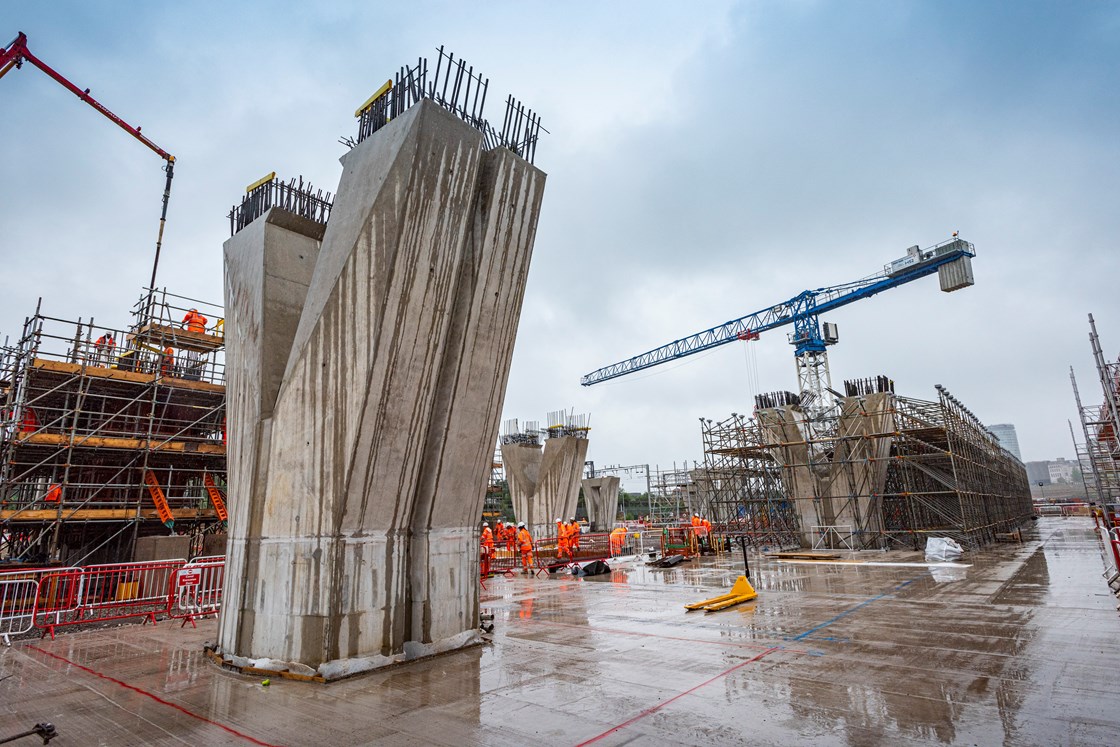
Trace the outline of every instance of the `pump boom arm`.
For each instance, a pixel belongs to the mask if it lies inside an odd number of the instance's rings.
[[[90,95],[88,89],[81,89],[34,55],[28,48],[26,35],[20,31],[16,38],[0,51],[0,79],[14,68],[21,68],[24,61],[28,61],[162,158],[165,162],[166,181],[163,196],[162,209],[150,287],[154,288],[157,269],[168,207],[175,157],[168,153],[143,134],[140,128],[131,126]]]

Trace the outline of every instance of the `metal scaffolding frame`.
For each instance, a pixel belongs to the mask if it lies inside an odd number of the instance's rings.
[[[502,513],[502,500],[506,490],[504,468],[500,448],[495,451],[493,458],[490,477],[484,499],[483,518],[501,517]]]
[[[775,395],[760,395],[754,417],[734,415],[726,421],[703,423],[708,510],[727,533],[739,535],[755,546],[805,545],[834,548],[885,548],[896,546],[919,549],[928,535],[951,536],[967,547],[979,547],[1031,520],[1032,506],[1025,468],[963,404],[940,386],[936,402],[896,396],[891,380],[880,377],[845,386],[851,396],[837,398],[837,405],[809,419],[796,400]]]
[[[20,339],[0,353],[0,523],[0,561],[84,563],[130,560],[135,538],[152,534],[188,533],[200,544],[203,534],[220,530],[225,518],[225,404],[223,314],[221,307],[169,294],[164,290],[146,290],[133,309],[134,322],[126,331],[97,325],[93,320],[64,320],[43,315],[41,298],[34,314],[26,319]],[[180,320],[193,309],[209,320],[201,332]]]
[[[665,469],[655,466],[649,477],[649,486],[650,522],[656,525],[686,520],[694,512],[700,511],[705,504],[705,497],[700,493],[702,486],[698,479],[696,464],[691,469],[687,460],[678,467],[675,462],[671,468]]]
[[[717,422],[701,420],[705,462],[700,478],[710,520],[726,534],[744,537],[753,547],[795,547],[800,545],[797,515],[792,502],[784,491],[780,467],[768,449],[760,447],[759,436],[753,419],[734,413],[730,418]]]
[[[1100,405],[1085,405],[1082,400],[1072,366],[1070,370],[1071,382],[1085,442],[1075,444],[1089,499],[1102,503],[1120,503],[1120,443],[1117,438],[1120,433],[1120,360],[1110,363],[1105,359],[1094,319],[1090,313],[1089,318],[1090,329],[1089,340],[1102,391],[1102,400]]]

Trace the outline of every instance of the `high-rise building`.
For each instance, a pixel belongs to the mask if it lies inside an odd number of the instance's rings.
[[[1014,424],[996,424],[988,427],[991,432],[996,436],[1002,446],[1012,453],[1016,458],[1022,461],[1022,458]]]

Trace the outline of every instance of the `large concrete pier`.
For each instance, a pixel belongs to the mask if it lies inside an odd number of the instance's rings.
[[[516,519],[526,523],[534,537],[554,536],[556,532],[554,520],[559,517],[565,520],[575,515],[588,443],[588,439],[572,436],[547,438],[542,446],[534,444],[503,444],[501,450]]]
[[[227,323],[231,444],[229,466],[232,515],[226,591],[219,641],[223,655],[295,663],[330,678],[471,644],[478,639],[477,531],[544,186],[544,174],[506,149],[487,150],[480,132],[426,99],[347,153],[336,200],[320,248],[315,236],[292,229],[275,209],[226,242]]]
[[[617,516],[620,484],[620,478],[616,476],[604,476],[606,477],[587,478],[582,480],[582,489],[586,507],[588,520],[593,532],[599,532],[610,531]]]

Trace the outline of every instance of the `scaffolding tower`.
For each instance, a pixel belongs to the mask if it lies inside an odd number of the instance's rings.
[[[193,547],[201,548],[204,534],[221,533],[227,516],[224,502],[226,467],[223,311],[220,306],[148,289],[133,309],[134,320],[127,330],[101,326],[90,320],[69,321],[43,315],[41,298],[34,314],[26,319],[19,340],[3,349],[0,361],[0,562],[80,564],[131,560],[135,539],[149,535],[190,534]]]
[[[836,406],[809,416],[790,392],[758,396],[754,417],[738,416],[713,424],[704,421],[705,466],[709,512],[731,532],[757,546],[796,545],[837,549],[905,547],[919,550],[929,535],[950,536],[968,547],[979,547],[1031,520],[1032,506],[1025,468],[967,408],[941,386],[936,402],[898,396],[890,379],[877,377],[845,383],[845,396],[837,398]]]
[[[1070,370],[1070,376],[1085,442],[1075,445],[1087,491],[1091,500],[1104,504],[1120,502],[1120,444],[1117,439],[1120,432],[1120,361],[1108,362],[1105,358],[1093,316],[1089,314],[1090,344],[1103,395],[1101,404],[1083,404],[1072,366]]]
[[[705,458],[701,478],[710,520],[729,534],[744,537],[751,546],[784,548],[800,546],[797,515],[792,502],[783,490],[780,466],[767,448],[761,444],[752,419],[734,412],[730,418],[716,422],[701,419]]]
[[[680,467],[675,464],[665,470],[655,465],[649,480],[650,521],[654,524],[673,523],[688,519],[694,512],[699,512],[705,503],[705,497],[700,494],[702,485],[698,478],[696,464],[691,469],[687,460]]]
[[[509,493],[505,483],[504,466],[502,460],[500,448],[494,452],[490,477],[485,494],[484,500],[483,519],[499,518],[504,515],[504,497]]]

